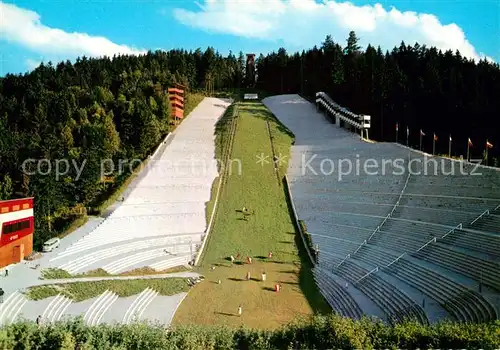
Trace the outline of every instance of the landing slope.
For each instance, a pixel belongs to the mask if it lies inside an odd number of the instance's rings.
[[[202,238],[206,226],[205,213],[205,204],[210,198],[210,192],[213,181],[218,174],[215,158],[215,124],[230,103],[216,98],[205,98],[167,139],[169,143],[162,154],[156,155],[148,162],[141,180],[130,192],[123,203],[102,223],[93,231],[66,249],[51,260],[52,265],[74,274],[101,268],[110,273],[118,273],[147,265],[158,270],[186,263],[190,260]]]

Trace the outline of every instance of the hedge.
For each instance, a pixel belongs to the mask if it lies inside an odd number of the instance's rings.
[[[379,321],[367,318],[357,321],[335,315],[329,316],[316,316],[308,320],[302,320],[273,331],[254,330],[242,328],[237,329],[220,326],[205,327],[201,326],[184,326],[168,330],[159,325],[136,324],[130,325],[101,325],[94,327],[85,326],[81,319],[37,327],[33,322],[20,322],[0,328],[0,349],[115,349],[231,349],[417,349],[500,349],[500,320],[487,324],[463,324],[446,322],[428,326],[412,323],[398,324],[394,328]]]

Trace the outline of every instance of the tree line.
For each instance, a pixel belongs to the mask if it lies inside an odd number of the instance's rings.
[[[283,48],[264,56],[260,55],[257,64],[258,74],[257,87],[274,94],[297,93],[313,98],[316,92],[323,91],[329,94],[334,101],[356,113],[371,115],[370,138],[381,141],[396,141],[396,124],[399,125],[399,143],[406,143],[406,130],[410,130],[409,144],[415,148],[419,147],[420,129],[424,132],[423,149],[430,153],[435,132],[437,153],[448,154],[449,138],[452,137],[452,156],[466,156],[468,138],[472,140],[471,158],[483,158],[487,139],[493,146],[489,151],[489,165],[500,166],[500,98],[500,65],[483,60],[477,62],[464,57],[457,51],[443,51],[423,45],[408,45],[403,42],[391,51],[383,52],[381,48],[369,45],[363,50],[359,45],[355,32],[351,32],[344,47],[327,36],[321,46],[290,54]]]
[[[59,233],[70,222],[88,208],[95,208],[130,174],[130,168],[120,175],[116,172],[111,174],[112,182],[101,179],[101,164],[104,159],[111,159],[115,165],[120,160],[144,159],[174,126],[170,114],[170,107],[167,89],[177,83],[186,86],[188,105],[191,91],[204,87],[208,81],[218,90],[240,86],[244,75],[245,63],[243,52],[237,57],[231,53],[225,57],[209,47],[203,52],[199,49],[194,51],[177,50],[149,52],[140,56],[121,56],[97,58],[79,57],[74,64],[69,61],[59,63],[55,66],[50,62],[41,65],[32,72],[21,75],[9,74],[0,79],[0,200],[29,196],[35,196],[36,224],[35,247],[39,247],[47,239]],[[58,160],[67,160],[69,172],[57,178],[53,171]]]
[[[61,322],[54,325],[43,325],[39,327],[33,322],[20,322],[0,328],[0,348],[5,349],[115,349],[201,349],[326,349],[482,349],[491,350],[500,348],[499,320],[488,324],[454,323],[448,322],[427,326],[416,323],[403,323],[393,327],[376,320],[366,318],[358,321],[332,314],[328,316],[317,316],[309,320],[299,321],[275,330],[263,330],[214,326],[185,326],[173,328],[167,332],[163,327],[143,324],[123,325],[101,325],[94,327],[87,326],[80,320]]]

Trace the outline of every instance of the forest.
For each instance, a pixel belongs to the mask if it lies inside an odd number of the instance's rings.
[[[399,142],[406,142],[405,128],[410,128],[410,145],[418,147],[420,128],[425,132],[424,149],[430,152],[433,132],[439,137],[436,146],[437,153],[447,153],[449,134],[453,137],[452,152],[454,156],[464,155],[469,136],[473,143],[471,158],[482,157],[487,139],[494,146],[489,152],[489,165],[499,166],[500,128],[500,67],[486,61],[475,62],[451,51],[444,52],[416,44],[411,47],[403,43],[388,53],[371,46],[360,48],[355,32],[351,32],[345,44],[335,43],[329,35],[319,47],[290,55],[282,48],[265,56],[261,54],[256,61],[257,82],[250,82],[245,80],[245,57],[243,53],[223,55],[211,48],[193,51],[179,50],[149,52],[145,55],[92,58],[82,57],[73,62],[47,63],[26,74],[9,74],[0,79],[0,200],[29,196],[36,197],[35,250],[47,239],[61,233],[69,223],[86,214],[99,214],[103,202],[129,177],[129,173],[113,174],[110,181],[101,177],[101,162],[105,159],[145,159],[174,126],[170,116],[167,88],[177,83],[186,86],[188,105],[191,97],[210,86],[210,91],[253,88],[266,94],[299,93],[311,99],[317,91],[325,91],[338,103],[359,114],[372,115],[371,139],[386,141],[395,141],[395,125],[399,123]],[[59,178],[44,175],[59,159],[65,159],[71,164],[68,173]],[[33,161],[26,169],[25,163],[27,159],[48,160],[37,170]]]
[[[410,130],[409,144],[414,148],[419,148],[420,128],[424,133],[423,150],[432,153],[433,133],[437,136],[436,153],[448,154],[449,138],[452,137],[452,156],[466,156],[468,138],[472,140],[471,158],[483,158],[487,139],[494,147],[488,150],[489,165],[500,166],[500,66],[483,60],[478,62],[465,58],[458,52],[447,51],[443,52],[435,48],[417,44],[412,46],[402,43],[389,52],[383,52],[380,47],[369,46],[364,49],[358,45],[359,40],[355,32],[351,32],[344,45],[334,42],[330,36],[318,47],[299,53],[289,54],[283,48],[266,56],[260,55],[257,65],[258,75],[257,87],[272,94],[299,93],[311,98],[319,91],[327,92],[334,101],[356,113],[371,115],[370,138],[381,141],[396,141],[396,123],[399,124],[398,142],[406,144],[406,127]]]
[[[111,159],[116,165],[121,160],[145,159],[174,126],[170,116],[167,88],[178,82],[187,87],[187,106],[194,89],[204,85],[208,79],[217,90],[240,85],[246,64],[242,53],[237,57],[231,54],[224,58],[211,47],[203,52],[199,50],[192,52],[180,50],[150,52],[142,56],[124,56],[97,58],[80,58],[73,62],[60,62],[55,66],[49,62],[24,75],[8,75],[0,79],[0,200],[30,196],[35,197],[36,212],[35,219],[35,248],[39,248],[45,240],[62,232],[70,222],[87,214],[98,214],[100,205],[130,174],[129,168],[110,179],[101,177],[101,165],[103,160]],[[67,160],[70,165],[68,174],[58,178],[54,172],[57,161]],[[31,159],[36,161],[24,162]]]

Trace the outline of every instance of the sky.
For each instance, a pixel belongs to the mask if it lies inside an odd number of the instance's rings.
[[[79,56],[96,57],[117,54],[141,54],[148,50],[181,48],[190,49],[213,47],[224,55],[231,51],[248,53],[265,54],[281,47],[293,52],[319,45],[329,33],[337,43],[344,44],[350,30],[354,30],[360,39],[360,45],[365,48],[369,43],[388,51],[403,41],[408,44],[418,43],[443,49],[459,50],[463,56],[475,59],[485,58],[500,63],[500,0],[390,0],[378,1],[358,0],[347,2],[331,0],[73,0],[0,0],[0,76],[10,73],[25,73],[35,68],[42,62],[72,60]]]

